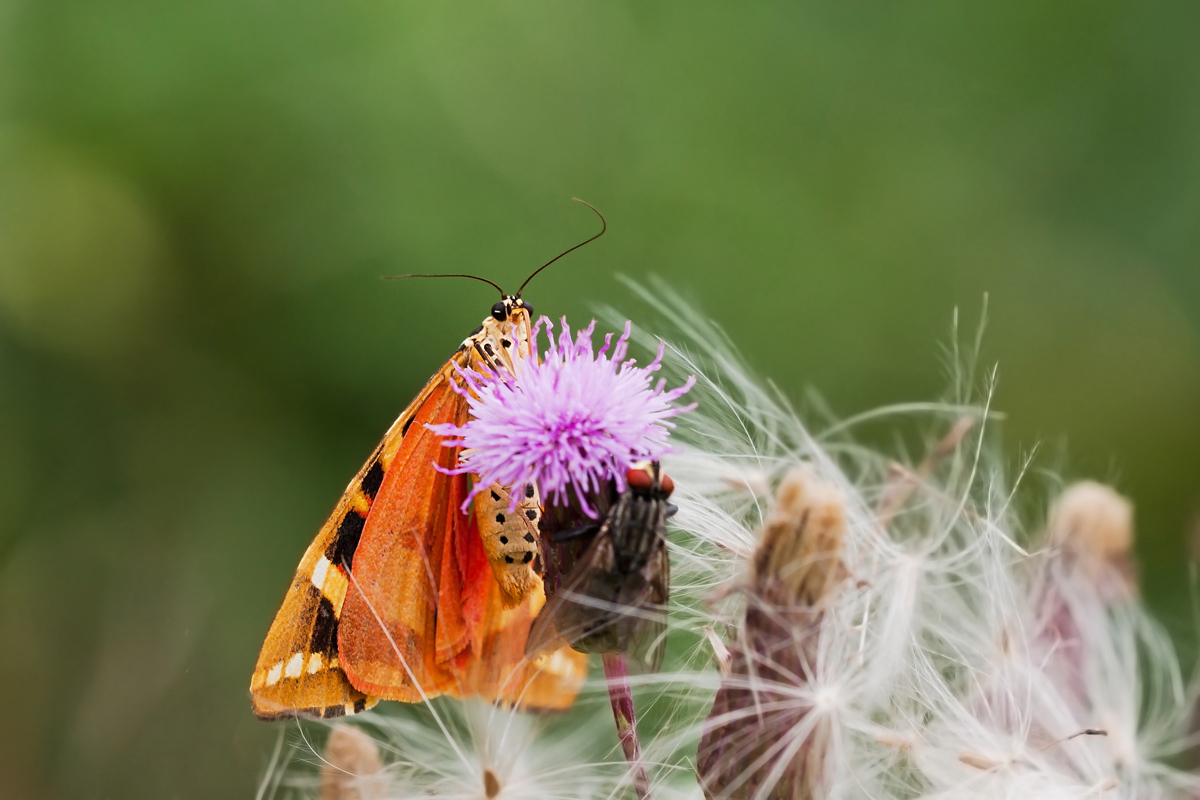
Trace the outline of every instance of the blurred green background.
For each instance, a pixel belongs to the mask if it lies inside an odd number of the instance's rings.
[[[972,328],[991,293],[985,363],[1000,363],[999,407],[1012,457],[1043,441],[1067,474],[1112,480],[1136,501],[1147,598],[1184,642],[1192,626],[1186,562],[1200,489],[1200,3],[1009,0],[971,2],[525,2],[0,0],[0,648],[0,793],[6,798],[251,797],[277,731],[251,718],[246,686],[263,635],[305,545],[389,422],[495,301],[490,288],[462,281],[381,282],[381,274],[471,270],[514,288],[534,266],[595,230],[595,218],[567,199],[583,196],[607,213],[610,234],[545,272],[526,294],[538,311],[583,320],[598,303],[638,308],[613,273],[663,276],[720,321],[756,367],[795,396],[813,385],[840,414],[943,394],[952,309]]]

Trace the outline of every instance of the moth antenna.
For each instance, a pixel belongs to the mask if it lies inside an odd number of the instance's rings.
[[[504,290],[497,284],[485,278],[473,275],[465,274],[409,274],[397,276],[382,276],[386,280],[395,280],[411,278],[451,278],[455,277],[472,279],[486,283],[497,289],[500,293],[502,299],[506,297]]]
[[[603,215],[593,206],[589,203],[579,198],[571,198],[576,202],[583,204],[593,211],[600,219],[602,223],[602,227],[599,232],[559,254],[533,272],[521,285],[514,297],[520,298],[524,288],[534,277],[547,267],[571,252],[593,241],[603,235],[607,228],[607,223]]]

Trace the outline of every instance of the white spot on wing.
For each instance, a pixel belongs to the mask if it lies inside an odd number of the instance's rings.
[[[318,589],[324,591],[324,585],[328,570],[331,564],[323,554],[318,559],[313,568],[311,575],[311,583]]]
[[[287,663],[284,672],[284,676],[290,678],[299,677],[302,671],[304,663],[304,654],[297,652],[293,656]]]
[[[306,670],[310,674],[314,674],[323,668],[323,659],[321,653],[314,653],[310,656]]]
[[[266,684],[267,686],[271,686],[278,682],[282,676],[283,662],[279,662],[275,666],[271,668],[267,675]]]

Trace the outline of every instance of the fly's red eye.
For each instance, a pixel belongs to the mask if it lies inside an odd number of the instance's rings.
[[[627,482],[630,488],[645,491],[651,490],[653,483],[653,479],[646,470],[634,467],[628,471],[626,477]]]
[[[668,496],[672,494],[675,488],[674,482],[670,476],[663,474],[661,480],[661,485],[663,493]]]

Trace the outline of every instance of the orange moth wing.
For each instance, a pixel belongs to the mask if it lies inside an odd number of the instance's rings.
[[[261,719],[305,716],[326,718],[356,713],[375,704],[377,699],[356,689],[342,669],[338,652],[339,629],[346,596],[351,582],[349,573],[369,511],[407,431],[413,424],[417,411],[433,396],[439,394],[448,374],[445,368],[437,373],[393,424],[378,447],[351,482],[302,559],[292,583],[266,637],[251,682],[252,708]],[[461,352],[451,361],[460,359]]]
[[[432,465],[455,466],[459,449],[443,447],[441,437],[425,429],[425,424],[466,421],[467,400],[454,390],[458,368],[471,366],[512,371],[514,359],[530,357],[528,313],[521,306],[508,304],[508,320],[487,319],[395,421],[374,453],[353,480],[306,553],[264,643],[250,684],[254,713],[264,719],[298,716],[330,717],[359,712],[382,698],[413,702],[445,692],[550,709],[570,706],[586,674],[586,662],[578,654],[557,652],[528,661],[522,657],[531,621],[544,601],[540,584],[502,592],[487,558],[477,522],[459,510],[469,491],[468,477],[445,475]]]
[[[545,600],[539,581],[527,586],[520,597],[498,582],[488,558],[476,514],[460,511],[469,491],[468,477],[448,475],[433,467],[451,468],[457,464],[458,448],[448,447],[424,425],[466,422],[469,408],[455,388],[462,383],[453,365],[495,368],[491,356],[504,349],[503,340],[491,342],[485,329],[474,346],[461,351],[443,371],[440,385],[415,412],[413,425],[389,467],[367,519],[357,551],[339,634],[340,662],[351,683],[369,695],[413,703],[442,693],[457,697],[475,696],[531,708],[566,708],[572,703],[586,674],[586,657],[566,649],[530,660],[525,657],[526,638],[534,618]]]

